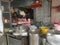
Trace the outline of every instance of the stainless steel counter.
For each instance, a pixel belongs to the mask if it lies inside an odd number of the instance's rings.
[[[7,45],[6,40],[6,39],[5,35],[1,36],[0,37],[0,45]]]
[[[7,33],[6,36],[8,41],[8,45],[28,45],[28,40],[27,36],[20,36],[22,35],[17,36]]]

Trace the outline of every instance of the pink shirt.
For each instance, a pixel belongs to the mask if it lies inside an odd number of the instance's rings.
[[[31,24],[29,23],[24,23],[26,24],[24,25],[29,27]],[[22,22],[26,22],[26,18],[21,19],[24,21]]]

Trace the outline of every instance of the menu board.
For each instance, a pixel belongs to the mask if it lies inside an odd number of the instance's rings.
[[[3,26],[2,15],[2,11],[0,7],[0,32],[4,33],[3,32]]]

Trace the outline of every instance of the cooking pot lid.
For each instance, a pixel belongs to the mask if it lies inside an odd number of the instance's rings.
[[[60,36],[60,31],[56,30],[49,30],[48,33],[55,34],[59,34]]]

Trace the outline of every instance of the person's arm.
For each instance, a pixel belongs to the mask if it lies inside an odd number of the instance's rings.
[[[30,19],[29,17],[27,21],[26,19],[26,23],[30,23]]]
[[[21,22],[24,23],[30,23],[30,18],[26,19],[28,20]]]

